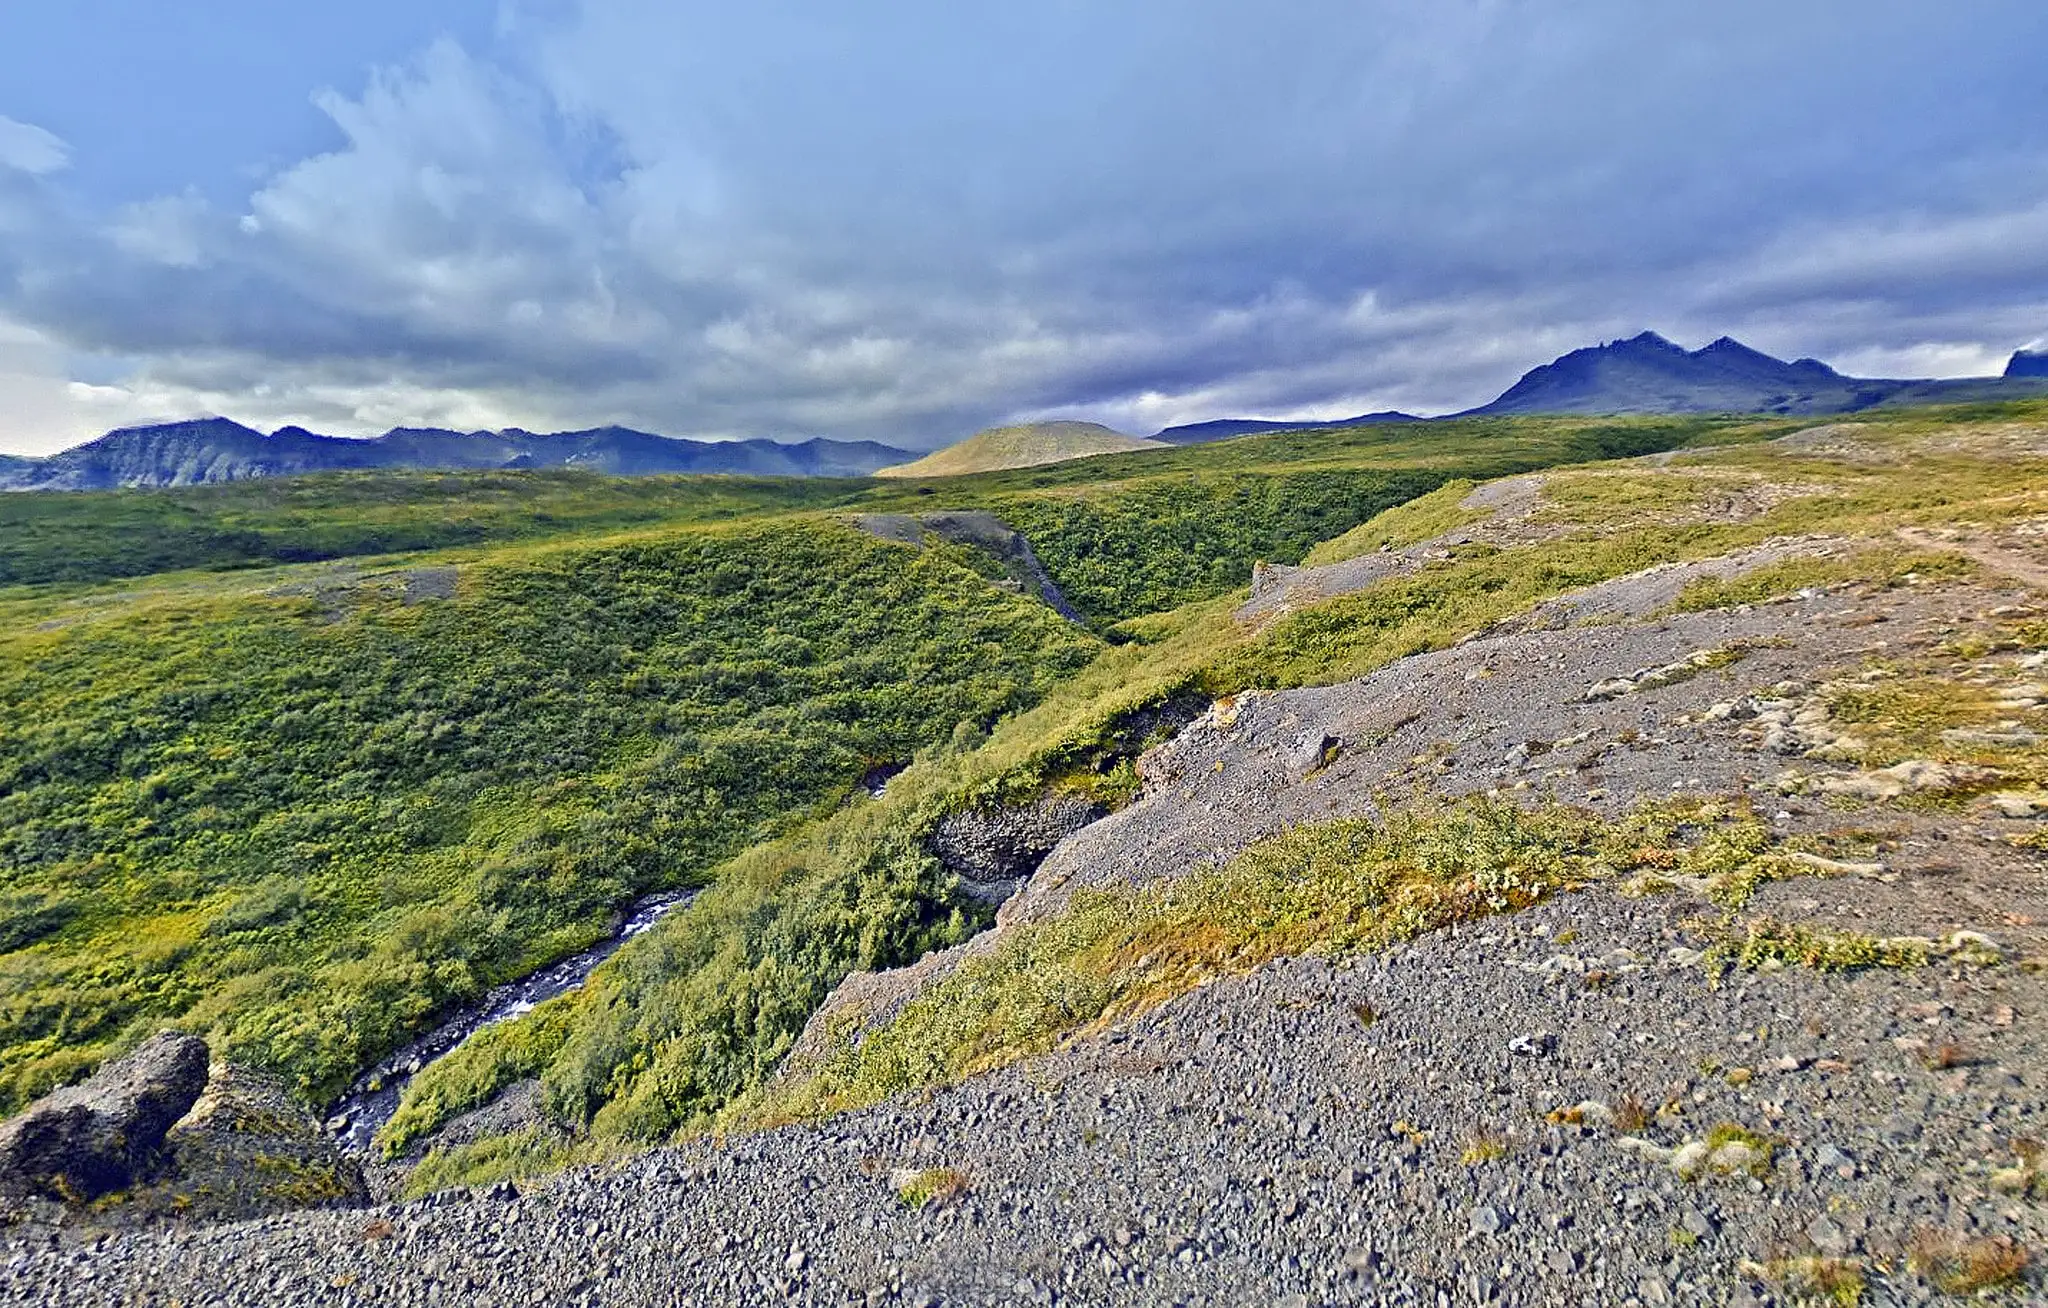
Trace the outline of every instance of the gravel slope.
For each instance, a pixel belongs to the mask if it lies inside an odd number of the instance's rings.
[[[525,1197],[464,1196],[435,1203],[113,1239],[97,1249],[39,1242],[7,1250],[0,1299],[19,1304],[717,1303],[1718,1304],[1769,1300],[1738,1265],[1805,1248],[1888,1261],[1927,1226],[2043,1246],[2041,1205],[1991,1191],[2011,1138],[2048,1133],[2042,976],[2015,968],[1739,975],[1718,986],[1683,954],[1688,904],[1587,894],[1339,969],[1319,960],[1291,961],[1187,995],[1118,1032],[909,1105],[885,1106],[826,1124],[651,1154],[614,1173],[577,1173]],[[1555,1108],[1625,1096],[1680,1107],[1641,1133],[1669,1148],[1731,1121],[1781,1141],[1768,1175],[1682,1177],[1618,1144],[1614,1129],[1546,1124]],[[965,1174],[965,1194],[914,1210],[895,1196],[892,1171],[944,1166]],[[1964,1043],[1970,1064],[1936,1072],[1898,1042],[1935,1035]],[[1873,1281],[1872,1303],[1927,1301],[1927,1284],[1905,1273]],[[1465,1150],[1491,1137],[1503,1156],[1468,1165]],[[1613,974],[1604,987],[1584,984],[1589,965]]]

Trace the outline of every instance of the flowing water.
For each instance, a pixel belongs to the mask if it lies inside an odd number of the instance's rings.
[[[476,1031],[527,1012],[541,1003],[578,987],[627,940],[647,930],[668,913],[688,902],[694,891],[658,895],[637,902],[614,935],[582,953],[560,961],[525,978],[496,987],[475,1004],[456,1013],[438,1027],[399,1050],[362,1075],[330,1110],[326,1127],[346,1149],[359,1153],[371,1153],[374,1133],[393,1116],[404,1085],[427,1066],[458,1047]]]

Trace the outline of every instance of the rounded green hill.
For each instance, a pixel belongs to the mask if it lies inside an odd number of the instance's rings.
[[[913,462],[882,468],[873,475],[899,478],[958,475],[1041,465],[1101,454],[1171,448],[1162,442],[1130,436],[1093,422],[1054,421],[987,429]]]

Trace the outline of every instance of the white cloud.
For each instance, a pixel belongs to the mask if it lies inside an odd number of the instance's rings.
[[[318,102],[334,124],[335,148],[273,171],[239,207],[160,196],[81,222],[42,174],[0,174],[0,307],[62,346],[133,363],[81,392],[90,413],[223,411],[248,421],[364,431],[398,423],[557,426],[616,420],[684,435],[864,436],[928,444],[1004,418],[1083,412],[1138,431],[1227,413],[1318,418],[1389,407],[1438,412],[1483,402],[1530,365],[1587,342],[1652,327],[1697,343],[1729,330],[1765,348],[1881,371],[1977,369],[2048,327],[2048,170],[2029,35],[2048,37],[2048,16],[2026,0],[1984,0],[2006,37],[1989,48],[1926,7],[1880,2],[1846,30],[1827,0],[1729,0],[1706,11],[1597,0],[1573,11],[1499,0],[1423,7],[1386,0],[1190,1],[1184,6],[961,6],[937,0],[883,0],[847,15],[781,0],[739,8],[697,0],[550,0],[508,5],[505,46],[483,55],[445,40]]]
[[[101,433],[90,414],[83,411],[65,375],[63,354],[42,332],[0,316],[0,451],[37,455],[50,454]]]
[[[206,262],[207,227],[214,217],[204,200],[195,193],[161,197],[124,206],[107,231],[116,249],[135,258],[173,268],[196,268]]]
[[[0,168],[10,168],[36,177],[64,170],[69,164],[69,149],[61,139],[43,128],[0,115]]]

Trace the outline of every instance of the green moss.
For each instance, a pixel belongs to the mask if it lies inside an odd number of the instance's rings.
[[[1728,1145],[1740,1146],[1741,1154],[1749,1159],[1747,1170],[1758,1176],[1766,1175],[1770,1170],[1771,1160],[1780,1142],[1775,1138],[1758,1133],[1737,1123],[1721,1122],[1711,1128],[1705,1138],[1710,1158]]]
[[[1925,942],[1885,938],[1782,923],[1764,916],[1724,928],[1721,936],[1708,951],[1710,962],[1727,963],[1747,969],[1798,966],[1825,972],[1853,971],[1873,967],[1906,968],[1924,966],[1932,955]]]
[[[947,1167],[936,1167],[915,1171],[897,1179],[896,1189],[899,1199],[906,1207],[915,1210],[952,1201],[966,1192],[970,1184],[968,1175],[960,1169]]]

